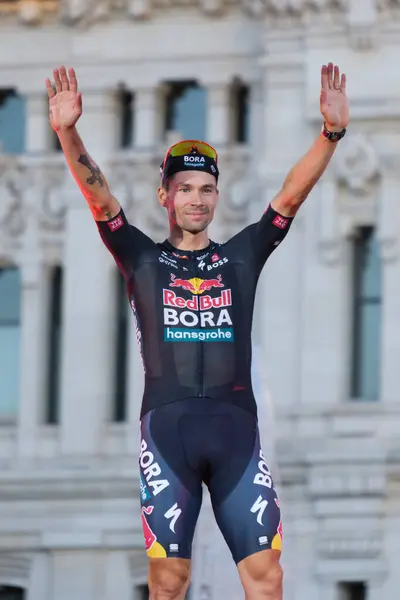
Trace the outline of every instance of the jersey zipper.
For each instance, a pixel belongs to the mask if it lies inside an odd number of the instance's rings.
[[[198,343],[198,353],[197,351],[198,359],[198,386],[197,397],[204,397],[204,372],[203,374],[204,366],[204,342],[200,341]],[[203,274],[199,271],[197,257],[193,257],[194,265],[194,269],[193,269],[195,277],[199,277]],[[200,300],[198,303],[198,307],[199,329],[201,329],[201,319]]]

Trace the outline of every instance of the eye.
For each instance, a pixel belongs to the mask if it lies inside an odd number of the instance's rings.
[[[204,190],[204,194],[205,193],[207,194],[212,193],[213,189],[212,191],[212,188],[205,188]]]
[[[189,192],[190,190],[190,188],[186,187],[182,187],[181,190],[183,192]]]

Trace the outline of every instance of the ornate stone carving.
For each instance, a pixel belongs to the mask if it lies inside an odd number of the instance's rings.
[[[51,14],[55,15],[59,5],[58,0],[21,0],[16,2],[15,0],[2,0],[0,3],[0,17],[3,23],[3,19],[14,20],[20,20],[23,24],[30,25],[37,25],[46,15]]]
[[[54,230],[60,230],[64,227],[66,211],[67,209],[64,196],[62,193],[62,186],[65,175],[65,168],[61,166],[51,169],[46,173],[46,180],[43,189],[43,196],[41,204],[41,223],[44,228],[48,228]]]
[[[128,7],[128,15],[135,19],[142,19],[147,18],[150,14],[150,0],[129,0]]]
[[[11,236],[20,234],[24,228],[24,216],[22,210],[22,189],[24,188],[23,181],[26,175],[23,169],[19,166],[17,161],[6,156],[0,156],[0,195],[1,199],[0,206],[0,226],[6,234]]]
[[[61,0],[61,16],[64,21],[71,23],[75,23],[81,19],[85,16],[88,10],[89,6],[89,0]]]
[[[258,15],[262,14],[280,17],[301,16],[310,13],[317,13],[325,11],[345,11],[347,4],[347,0],[241,0],[245,9],[254,15]]]
[[[369,184],[379,172],[379,167],[378,158],[374,148],[368,140],[363,134],[359,133],[360,134],[350,135],[341,142],[343,144],[336,156],[336,162],[339,178],[343,180],[352,192],[359,194],[365,194]]]
[[[378,10],[382,12],[386,11],[390,11],[390,9],[400,9],[400,1],[398,0],[376,0],[376,6]]]

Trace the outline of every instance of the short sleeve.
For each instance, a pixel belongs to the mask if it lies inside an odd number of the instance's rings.
[[[96,221],[96,222],[102,241],[113,256],[118,267],[126,279],[129,278],[140,256],[146,251],[155,249],[156,245],[150,238],[137,228],[129,224],[122,208],[118,215],[108,221]]]
[[[285,238],[292,224],[293,217],[284,217],[278,213],[269,205],[259,222],[250,226],[251,241],[256,258],[256,263],[260,271],[269,257],[276,248]]]

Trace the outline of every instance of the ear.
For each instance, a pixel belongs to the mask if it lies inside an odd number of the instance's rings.
[[[158,190],[158,200],[160,205],[164,208],[166,208],[167,200],[167,192],[165,188],[163,187],[159,187]]]

